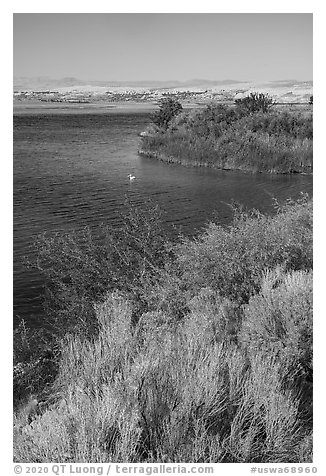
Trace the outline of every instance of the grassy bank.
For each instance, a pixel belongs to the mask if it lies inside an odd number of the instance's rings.
[[[267,111],[259,111],[249,112],[240,107],[234,106],[210,105],[203,109],[180,113],[172,118],[167,127],[150,126],[146,135],[142,136],[139,152],[142,155],[169,162],[195,166],[203,166],[224,169],[242,170],[252,172],[295,173],[312,173],[313,150],[312,113],[304,114],[293,111],[283,111],[272,108]]]
[[[312,462],[312,202],[304,197],[297,202],[289,202],[278,209],[274,217],[235,210],[233,223],[225,228],[213,222],[196,238],[171,243],[162,233],[160,212],[150,206],[126,217],[124,226],[117,232],[103,228],[100,242],[84,231],[80,235],[45,238],[39,245],[38,265],[48,279],[47,317],[58,331],[56,341],[56,367],[42,406],[30,412],[32,404],[17,406],[14,418],[14,458],[22,462]]]

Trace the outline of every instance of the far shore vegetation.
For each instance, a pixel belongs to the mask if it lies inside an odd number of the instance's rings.
[[[312,173],[313,161],[313,118],[312,111],[313,97],[311,96],[305,112],[293,109],[286,110],[278,108],[267,94],[252,92],[249,96],[236,100],[234,105],[226,105],[213,103],[203,108],[185,111],[177,100],[171,97],[162,99],[159,110],[152,117],[152,123],[142,135],[139,154],[167,162],[185,165],[202,166],[230,170],[240,170],[250,172],[287,173]]]
[[[234,206],[233,222],[226,227],[212,221],[196,237],[172,239],[165,227],[162,212],[151,202],[137,209],[131,205],[119,230],[104,226],[97,230],[85,229],[67,234],[44,234],[36,243],[36,260],[29,263],[43,274],[46,285],[44,316],[45,329],[29,329],[23,320],[14,333],[14,460],[21,463],[116,462],[132,463],[183,462],[188,463],[309,463],[313,458],[312,365],[312,282],[313,276],[312,199],[304,195],[298,200],[275,204],[275,213],[271,216]],[[211,106],[188,115],[181,112],[169,123],[144,140],[149,150],[196,159],[207,163],[267,170],[271,167],[283,170],[298,167],[297,156],[309,168],[311,147],[311,119],[268,111],[248,114],[219,106]],[[282,161],[277,161],[276,149],[283,150]],[[248,153],[256,150],[254,158]]]

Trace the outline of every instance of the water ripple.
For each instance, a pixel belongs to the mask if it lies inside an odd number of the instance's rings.
[[[165,213],[166,223],[175,225],[185,233],[192,234],[217,212],[220,222],[227,223],[231,218],[231,210],[228,204],[235,200],[250,208],[255,207],[263,211],[271,212],[273,208],[272,196],[282,200],[291,196],[295,199],[302,190],[312,193],[312,178],[307,176],[282,176],[254,175],[192,168],[170,165],[137,156],[139,134],[149,122],[148,114],[111,114],[18,116],[14,116],[14,314],[32,321],[41,313],[40,296],[42,292],[42,279],[37,273],[25,269],[22,263],[23,257],[32,254],[31,245],[39,233],[61,230],[68,231],[88,224],[94,227],[103,222],[116,226],[120,224],[126,197],[139,206],[149,198],[158,203]],[[136,180],[131,184],[128,178],[129,172],[136,176]]]

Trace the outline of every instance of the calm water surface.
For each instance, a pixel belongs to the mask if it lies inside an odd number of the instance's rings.
[[[234,200],[243,204],[248,208],[257,208],[265,212],[273,212],[273,197],[283,200],[289,197],[296,198],[303,192],[312,193],[312,176],[283,176],[255,175],[169,165],[137,156],[139,134],[151,120],[146,113],[119,113],[112,111],[107,114],[62,114],[20,115],[14,116],[14,321],[18,322],[19,317],[23,317],[32,324],[40,320],[42,283],[38,274],[25,268],[22,263],[24,257],[31,255],[31,245],[37,235],[45,231],[69,230],[87,225],[95,226],[102,222],[118,225],[127,195],[133,203],[142,204],[145,199],[150,198],[159,204],[166,213],[166,221],[177,225],[183,233],[194,234],[216,212],[221,223],[226,223],[231,217],[230,203]],[[129,172],[137,177],[131,184],[128,177]]]

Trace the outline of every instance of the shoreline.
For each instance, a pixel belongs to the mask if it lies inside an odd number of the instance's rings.
[[[35,114],[92,114],[133,113],[151,113],[158,109],[159,105],[155,102],[118,101],[114,102],[73,103],[61,102],[55,103],[36,101],[25,102],[21,101],[13,101],[13,116]],[[200,105],[193,103],[184,104],[184,109],[193,108],[200,108]]]
[[[129,113],[150,112],[156,109],[157,105],[153,103],[136,103],[126,102],[122,103],[118,102],[112,103],[58,103],[44,103],[40,102],[22,103],[21,102],[17,103],[13,102],[13,115],[44,114],[92,114],[123,113]]]
[[[296,175],[313,176],[313,172],[303,172],[297,171],[283,172],[279,172],[275,170],[265,171],[255,170],[251,170],[247,168],[231,168],[215,167],[207,163],[183,160],[157,152],[151,152],[140,149],[137,152],[139,156],[160,161],[172,165],[180,165],[186,167],[206,168],[214,170],[220,170],[228,172],[240,172],[248,174],[285,175],[289,176]]]

